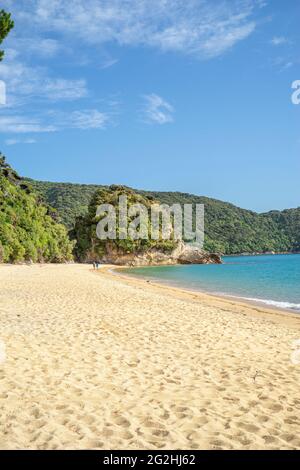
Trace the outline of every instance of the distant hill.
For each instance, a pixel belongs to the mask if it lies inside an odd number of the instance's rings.
[[[300,208],[296,208],[294,209],[287,209],[283,211],[272,211],[268,213],[268,216],[272,218],[272,219],[283,233],[288,237],[293,251],[300,252]]]
[[[272,211],[268,213],[260,214],[237,207],[229,203],[210,198],[177,192],[163,192],[137,191],[142,195],[151,196],[163,203],[169,204],[178,203],[182,204],[189,203],[205,203],[205,247],[208,251],[229,254],[261,252],[271,252],[300,251],[300,208],[281,211]],[[89,203],[96,190],[106,186],[94,185],[86,185],[66,183],[58,183],[29,180],[31,184],[47,203],[56,208],[61,219],[68,229],[73,229],[77,217],[86,214]]]

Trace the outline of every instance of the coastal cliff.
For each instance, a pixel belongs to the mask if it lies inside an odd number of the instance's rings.
[[[126,253],[118,249],[112,244],[107,243],[107,249],[106,254],[102,257],[101,261],[105,263],[126,266],[149,266],[162,265],[191,264],[222,264],[221,257],[217,254],[211,254],[191,245],[180,242],[171,252],[167,253],[157,249],[151,249],[145,252],[139,253],[140,252]],[[92,253],[90,253],[90,258],[93,258]]]

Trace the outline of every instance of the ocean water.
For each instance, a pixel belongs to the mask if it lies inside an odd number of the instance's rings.
[[[132,268],[125,271],[135,276],[140,276],[179,287],[216,294],[236,297],[265,304],[267,305],[300,312],[300,255],[285,255],[240,256],[223,258],[224,265],[190,265]]]

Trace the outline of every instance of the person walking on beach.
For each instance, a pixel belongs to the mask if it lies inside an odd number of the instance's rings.
[[[93,268],[95,271],[96,267],[96,263],[97,262],[93,261]]]

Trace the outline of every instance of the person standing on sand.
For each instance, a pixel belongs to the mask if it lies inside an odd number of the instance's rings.
[[[96,263],[97,262],[93,261],[93,268],[95,271],[96,267]]]

